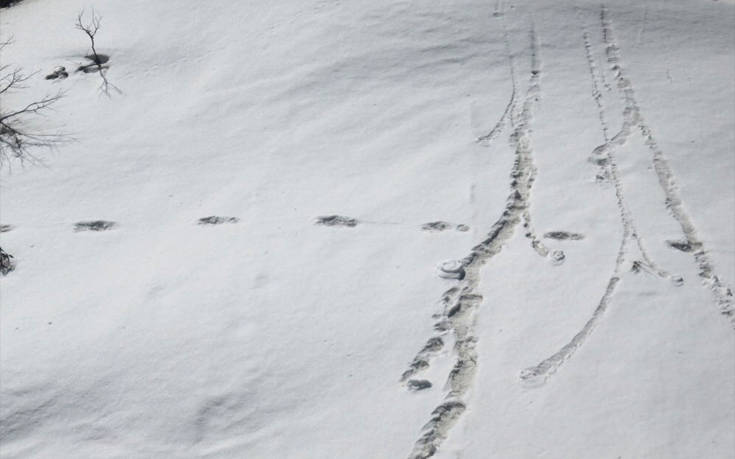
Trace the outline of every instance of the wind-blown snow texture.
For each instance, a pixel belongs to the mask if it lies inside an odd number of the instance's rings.
[[[15,165],[0,172],[1,247],[14,256],[15,270],[0,279],[0,456],[4,458],[492,458],[727,458],[735,456],[735,186],[735,6],[732,1],[695,0],[590,2],[586,1],[296,2],[26,0],[0,12],[0,38],[14,37],[1,62],[38,72],[23,90],[0,101],[7,108],[62,89],[66,95],[39,127],[75,138],[53,152],[34,151],[44,164]],[[59,65],[71,70],[87,63],[88,41],[73,25],[80,9],[92,7],[104,18],[95,46],[109,58],[106,76],[121,92],[101,96],[99,74],[71,71],[67,79],[43,79]]]

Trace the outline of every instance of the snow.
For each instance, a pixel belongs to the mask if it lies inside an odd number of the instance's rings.
[[[17,259],[17,269],[0,279],[0,456],[10,458],[420,458],[727,458],[735,455],[735,338],[730,288],[735,280],[735,7],[732,1],[684,0],[633,2],[544,1],[348,2],[320,0],[282,2],[26,0],[0,12],[0,38],[14,37],[1,62],[38,72],[23,91],[2,98],[2,110],[62,88],[67,94],[39,123],[74,139],[53,151],[33,150],[44,162],[0,170],[0,223],[14,226],[0,235],[1,247]],[[71,71],[83,63],[89,42],[73,25],[79,10],[93,6],[102,19],[97,50],[110,56],[108,78],[122,93],[99,94],[99,74],[73,72],[62,81],[42,78],[60,65]],[[592,328],[547,374],[521,379],[571,342],[592,317]],[[74,230],[77,222],[114,221],[106,231]],[[590,155],[601,145],[616,167],[594,165]],[[667,240],[702,243],[701,253],[675,250]],[[401,381],[417,353],[430,364]],[[431,414],[449,401],[460,407],[441,418]],[[408,390],[408,379],[431,382],[429,389]],[[581,235],[564,240],[543,236],[556,230]],[[444,346],[421,351],[436,336]],[[487,236],[501,222],[497,239]]]

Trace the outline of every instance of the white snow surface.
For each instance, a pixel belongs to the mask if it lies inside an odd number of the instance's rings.
[[[74,139],[52,151],[33,150],[41,164],[12,164],[1,171],[0,222],[14,227],[0,235],[2,248],[15,257],[17,269],[0,280],[0,456],[4,458],[568,458],[735,458],[735,336],[730,288],[735,280],[735,12],[733,1],[690,0],[589,2],[581,0],[369,1],[26,0],[0,12],[0,38],[14,37],[1,62],[37,72],[25,89],[2,99],[3,110],[60,89],[67,94],[36,126]],[[98,74],[74,72],[90,49],[86,37],[73,27],[79,9],[93,7],[103,18],[96,49],[110,56],[107,78],[122,92],[100,95]],[[404,379],[431,381],[432,387],[412,391],[402,377],[417,353],[429,365]],[[77,221],[116,221],[108,231],[74,231]],[[356,218],[357,226],[314,224],[329,214]],[[71,72],[66,80],[45,80],[43,76],[62,64]],[[200,226],[198,219],[210,216],[236,217],[238,221]],[[461,408],[442,418],[431,414],[448,401]],[[566,240],[543,237],[555,230],[580,235]],[[690,241],[690,253],[674,249],[666,241]],[[441,270],[463,264],[464,280]],[[421,351],[430,338],[440,338],[444,346]]]

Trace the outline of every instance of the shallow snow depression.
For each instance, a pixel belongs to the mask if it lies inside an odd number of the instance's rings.
[[[33,149],[37,163],[6,162],[0,172],[0,244],[16,267],[0,278],[0,456],[10,458],[461,458],[726,458],[735,456],[735,303],[735,187],[735,7],[732,2],[704,0],[586,2],[566,1],[333,2],[128,1],[24,0],[0,12],[0,39],[14,38],[2,51],[2,64],[33,73],[22,90],[1,95],[0,113],[62,90],[65,95],[29,127],[70,139],[53,150]],[[90,61],[89,39],[73,26],[80,9],[93,7],[102,20],[94,46],[105,62]],[[107,77],[109,97],[100,92]]]

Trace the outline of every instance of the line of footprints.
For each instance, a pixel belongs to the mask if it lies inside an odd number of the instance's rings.
[[[324,226],[354,228],[361,222],[357,219],[340,215],[317,216],[314,224]],[[94,220],[90,221],[81,221],[74,224],[74,232],[92,231],[97,232],[111,230],[118,226],[117,222],[104,220]],[[421,230],[428,232],[441,232],[451,230],[462,232],[468,232],[470,228],[467,224],[454,224],[444,221],[434,221],[421,225]],[[459,262],[452,260],[440,264],[438,268],[440,277],[452,279],[460,279],[464,276]],[[584,234],[564,231],[551,231],[544,234],[544,238],[562,241],[578,241],[584,239]],[[199,218],[196,224],[205,225],[235,224],[239,222],[239,218],[228,216],[213,216]],[[665,241],[671,248],[684,252],[688,252],[692,250],[685,241]],[[0,224],[0,233],[10,232],[14,227],[8,224]]]
[[[321,226],[354,228],[361,222],[357,219],[340,215],[328,215],[315,218],[315,224]],[[90,221],[82,221],[75,223],[73,228],[75,232],[92,231],[97,232],[111,230],[118,226],[117,222],[104,220],[92,220]],[[444,221],[433,221],[421,225],[421,230],[428,232],[441,232],[451,230],[462,232],[468,232],[470,228],[467,224],[454,224]],[[234,224],[240,221],[236,216],[212,216],[198,218],[197,225],[211,225]],[[459,268],[460,263],[456,261],[443,262],[439,267],[439,276],[446,278],[462,278]],[[551,231],[544,234],[544,238],[562,241],[578,241],[584,239],[584,234],[564,231]],[[691,247],[684,241],[667,240],[667,245],[672,248],[684,252],[691,252]],[[5,224],[0,224],[0,233],[8,232],[14,229],[13,225]]]
[[[326,215],[317,217],[313,223],[321,226],[353,228],[364,222],[359,221],[358,219],[341,215]],[[112,230],[119,226],[117,222],[105,220],[92,220],[88,221],[81,221],[74,224],[73,228],[74,232],[96,232]],[[444,221],[433,221],[421,225],[420,230],[427,232],[442,232],[447,231],[468,232],[470,228],[467,224],[455,224]],[[438,266],[439,276],[443,278],[454,279],[460,279],[464,277],[459,261],[452,260],[442,263]],[[238,217],[213,215],[197,219],[197,225],[212,225],[235,224],[240,221]],[[584,235],[576,233],[561,231],[553,231],[543,234],[545,238],[560,240],[570,240],[575,241],[584,239]],[[0,233],[4,233],[15,229],[12,225],[0,224]],[[684,251],[684,247],[680,248],[676,242],[669,245]],[[7,274],[13,268],[9,265],[8,270],[4,270],[3,274]],[[8,263],[12,262],[12,256],[8,254]]]
[[[464,266],[460,260],[450,260],[440,263],[437,267],[439,277],[447,279],[455,279],[460,280],[464,278]],[[361,223],[358,219],[339,215],[318,216],[314,223],[321,226],[353,228]],[[75,223],[73,228],[75,232],[91,231],[95,232],[111,230],[118,226],[117,222],[104,220],[92,220],[90,221],[82,221]],[[462,232],[468,232],[470,228],[467,224],[454,224],[444,221],[433,221],[421,225],[421,230],[428,232],[441,232],[451,230]],[[240,221],[237,217],[212,215],[198,219],[197,225],[211,225],[234,224]],[[564,231],[551,231],[544,234],[544,238],[562,241],[578,241],[584,239],[584,234]],[[6,275],[15,268],[15,261],[12,256],[0,248],[0,274]],[[672,248],[684,252],[690,252],[692,249],[686,241],[667,240],[667,245]],[[11,224],[0,224],[0,233],[4,233],[15,229]],[[419,391],[425,387],[414,388]]]

